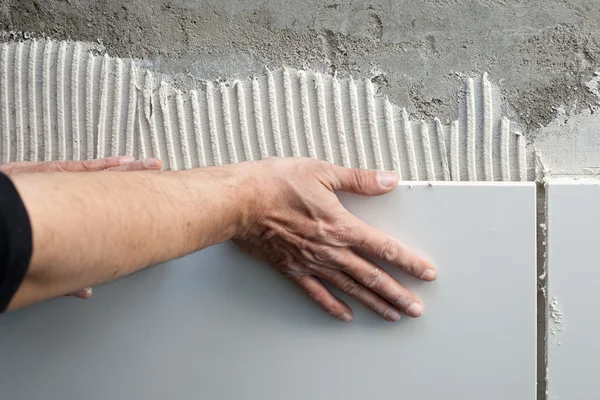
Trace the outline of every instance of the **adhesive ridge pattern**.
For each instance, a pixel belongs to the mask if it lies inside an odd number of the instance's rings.
[[[338,79],[327,74],[283,68],[250,79],[216,83],[205,81],[200,89],[185,90],[174,86],[162,77],[137,65],[137,61],[93,54],[86,43],[43,40],[3,43],[0,48],[0,162],[23,161],[78,160],[130,154],[137,158],[157,157],[164,161],[166,169],[177,170],[257,160],[272,156],[284,157],[301,156],[323,159],[342,166],[397,171],[403,180],[454,181],[518,181],[535,180],[529,150],[517,126],[501,114],[500,100],[495,101],[492,86],[487,75],[465,79],[466,95],[456,120],[444,122],[437,119],[412,120],[406,110],[377,94],[377,87],[369,80]]]

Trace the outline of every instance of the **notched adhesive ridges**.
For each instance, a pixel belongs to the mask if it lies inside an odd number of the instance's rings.
[[[509,181],[534,179],[533,165],[528,165],[529,153],[524,136],[516,131],[516,125],[501,115],[499,101],[495,101],[487,74],[477,78],[468,78],[465,83],[466,96],[458,113],[462,117],[444,124],[439,120],[411,120],[406,110],[377,95],[377,89],[370,80],[345,80],[314,72],[289,69],[269,70],[262,76],[220,84],[206,81],[204,89],[185,91],[137,66],[133,60],[92,55],[84,42],[31,41],[1,44],[0,53],[0,161],[80,160],[113,155],[131,155],[138,158],[161,157],[168,169],[185,169],[279,156],[283,157],[302,156],[323,159],[347,167],[396,170],[403,180],[464,180]]]

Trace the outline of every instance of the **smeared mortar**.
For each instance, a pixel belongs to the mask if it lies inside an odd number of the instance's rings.
[[[537,153],[544,168],[544,176],[596,176],[600,174],[600,137],[597,133],[600,125],[600,115],[592,109],[579,112],[574,107],[570,109],[564,107],[557,110],[558,117],[548,125],[533,132],[531,136]],[[595,76],[585,84],[586,89],[597,97],[597,103],[600,104],[600,72],[596,72]]]
[[[304,156],[322,159],[348,167],[396,170],[404,180],[472,180],[501,181],[533,180],[535,176],[532,159],[532,148],[527,146],[518,126],[502,115],[499,96],[486,75],[465,80],[465,95],[456,120],[443,122],[438,119],[411,120],[406,110],[377,94],[377,88],[371,80],[338,79],[327,74],[283,68],[244,80],[213,82],[205,81],[200,88],[175,87],[168,79],[142,67],[139,61],[101,56],[95,47],[87,43],[43,40],[4,43],[0,48],[0,118],[2,162],[25,160],[88,159],[113,155],[131,155],[142,158],[155,157],[163,159],[168,169],[175,170],[260,159],[271,156]]]
[[[565,322],[563,313],[556,297],[553,297],[549,305],[549,319],[550,323],[549,330],[551,342],[556,344],[560,346],[561,344],[562,334],[565,329]]]

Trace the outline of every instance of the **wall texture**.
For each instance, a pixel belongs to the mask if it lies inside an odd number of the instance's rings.
[[[487,75],[464,79],[466,94],[455,120],[442,122],[437,118],[410,119],[406,109],[392,104],[387,97],[377,95],[377,86],[369,79],[338,78],[325,73],[280,68],[249,79],[226,80],[222,82],[202,81],[201,88],[193,89],[170,82],[168,76],[157,76],[134,60],[95,55],[90,43],[34,39],[0,44],[0,162],[68,159],[78,160],[130,154],[139,158],[157,157],[163,160],[167,169],[176,170],[275,157],[298,156],[318,158],[347,167],[395,170],[403,180],[503,181],[534,180],[532,145],[528,147],[518,126],[502,115],[501,102]]]
[[[542,0],[522,1],[471,0],[467,1],[406,0],[402,1],[283,1],[279,0],[219,1],[65,0],[0,0],[0,26],[5,40],[46,36],[97,43],[112,56],[137,59],[156,74],[165,74],[177,87],[201,88],[203,80],[216,81],[242,79],[265,74],[265,67],[275,70],[284,66],[297,69],[309,69],[359,81],[370,78],[381,95],[388,96],[392,104],[405,108],[414,120],[437,117],[443,122],[459,118],[460,102],[466,98],[465,79],[488,71],[491,82],[499,86],[503,114],[521,126],[530,144],[538,137],[549,137],[549,142],[536,147],[547,171],[565,174],[596,174],[593,168],[600,164],[600,156],[577,159],[574,167],[565,168],[555,156],[554,149],[568,147],[579,136],[585,136],[584,141],[598,147],[597,134],[587,132],[588,123],[570,123],[570,117],[584,112],[592,115],[591,122],[595,126],[599,97],[597,72],[600,61],[600,3],[592,0],[576,0],[548,2]],[[545,129],[550,124],[569,134]]]
[[[208,82],[220,91],[221,84],[266,77],[266,67],[275,72],[284,66],[291,69],[317,71],[328,81],[333,76],[340,80],[371,81],[377,105],[387,97],[399,116],[404,108],[408,118],[420,127],[420,120],[431,121],[429,132],[435,132],[434,117],[445,126],[453,121],[463,121],[466,130],[470,95],[468,80],[486,73],[494,91],[495,112],[510,121],[511,129],[524,134],[530,155],[534,152],[538,170],[550,174],[573,175],[597,175],[600,164],[600,144],[598,106],[600,99],[600,80],[596,74],[600,67],[600,3],[594,0],[565,0],[549,2],[544,0],[374,0],[370,1],[308,0],[175,0],[171,1],[117,0],[0,0],[0,27],[3,41],[36,38],[68,39],[98,44],[91,50],[97,55],[107,54],[125,59],[135,57],[137,67],[150,72],[175,90],[205,92]],[[480,176],[485,177],[484,138],[482,130],[477,130],[482,160]],[[539,399],[545,396],[545,372],[540,368]],[[113,147],[100,147],[92,132],[94,155]],[[377,109],[382,122],[382,132],[386,131],[385,108]],[[541,289],[545,288],[543,255],[540,260]],[[38,157],[47,157],[42,135]],[[17,158],[17,143],[10,142],[11,150]],[[58,130],[50,146],[58,145]],[[157,106],[161,107],[159,87],[156,96]],[[502,130],[497,126],[494,131],[501,138]],[[26,142],[25,138],[20,149],[25,154]],[[468,133],[460,138],[466,146]],[[529,162],[528,179],[534,163]],[[368,108],[364,125],[368,127]],[[72,157],[73,141],[68,146]],[[14,140],[18,138],[15,121]],[[469,167],[464,165],[467,180]],[[544,240],[540,229],[540,244]]]
[[[597,97],[586,89],[585,82],[591,78],[600,58],[598,23],[600,19],[600,4],[593,0],[546,1],[542,0],[470,0],[466,1],[410,0],[397,1],[385,0],[360,1],[272,0],[180,0],[147,2],[142,0],[1,0],[0,5],[0,27],[8,31],[44,33],[58,39],[72,39],[103,43],[113,56],[145,58],[158,71],[178,75],[177,79],[233,77],[242,78],[262,72],[265,65],[274,68],[284,65],[296,68],[308,68],[358,78],[370,77],[380,83],[392,102],[406,106],[410,112],[452,118],[456,111],[462,75],[487,71],[502,87],[506,103],[518,120],[531,129],[547,124],[556,117],[558,108],[575,105],[576,111],[596,106]]]

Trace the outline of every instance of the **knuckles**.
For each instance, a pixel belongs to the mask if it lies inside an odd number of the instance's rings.
[[[46,162],[38,166],[37,172],[71,172],[80,170],[85,171],[93,171],[91,159],[84,161],[77,162],[61,161],[52,161]],[[81,168],[76,168],[79,166]]]
[[[340,255],[337,249],[329,246],[318,246],[313,249],[313,256],[316,261],[326,263],[337,263],[340,259]]]
[[[376,288],[380,285],[382,278],[382,273],[380,269],[378,268],[374,268],[369,274],[365,276],[364,281],[366,287],[371,288],[371,289]]]
[[[348,279],[341,285],[341,289],[350,296],[355,297],[360,293],[361,289],[361,285],[357,282],[351,279]]]
[[[399,306],[403,308],[407,308],[413,301],[408,293],[403,293],[396,297],[394,303]]]
[[[94,172],[106,169],[112,167],[118,167],[119,165],[118,163],[114,163],[114,165],[107,159],[100,159],[96,160],[85,160],[81,162],[81,169],[87,172]]]
[[[321,292],[317,290],[310,290],[312,291],[307,291],[308,296],[315,301],[319,303],[322,301],[322,297],[323,297]]]
[[[372,183],[368,173],[366,171],[358,169],[354,169],[350,179],[354,180],[355,187],[362,192],[367,192],[372,185]]]
[[[325,173],[329,173],[332,165],[334,165],[324,160],[312,159],[306,159],[304,162],[306,167],[311,168],[317,171],[318,172]]]
[[[59,161],[49,161],[51,162],[46,162],[38,166],[37,172],[64,172],[68,170],[64,166],[65,164]]]
[[[420,275],[421,269],[421,267],[419,263],[417,262],[411,262],[406,266],[406,270],[409,274],[417,276],[418,275]]]
[[[352,223],[344,222],[340,222],[331,225],[328,230],[328,238],[332,239],[336,242],[344,245],[359,246],[363,242],[362,235],[358,229]]]
[[[394,240],[388,239],[380,245],[376,252],[376,256],[380,259],[388,263],[392,263],[398,260],[399,254],[398,244]]]

